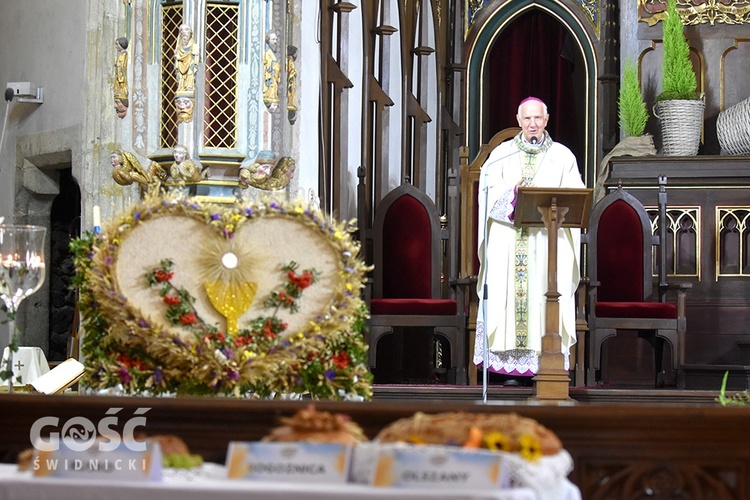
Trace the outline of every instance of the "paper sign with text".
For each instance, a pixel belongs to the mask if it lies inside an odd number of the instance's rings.
[[[504,463],[501,454],[480,450],[466,450],[459,448],[419,446],[400,446],[384,446],[379,454],[373,479],[373,486],[418,489],[456,489],[495,490],[507,485],[507,475],[504,470]]]
[[[32,465],[33,475],[39,477],[73,478],[78,480],[84,479],[107,480],[111,479],[141,481],[159,481],[162,477],[162,462],[160,446],[156,443],[152,444],[142,451],[136,451],[123,442],[116,449],[104,451],[91,447],[80,450],[75,450],[63,444],[53,450],[36,450]]]
[[[309,483],[346,483],[351,453],[351,448],[345,445],[329,443],[287,443],[231,442],[228,449],[226,464],[229,478],[238,479]]]

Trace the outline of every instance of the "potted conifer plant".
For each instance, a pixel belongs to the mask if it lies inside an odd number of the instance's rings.
[[[631,60],[626,60],[623,65],[622,76],[618,100],[618,115],[622,139],[601,162],[594,194],[595,201],[599,200],[605,195],[604,184],[609,174],[609,160],[615,156],[652,156],[657,154],[652,135],[644,132],[649,116],[646,104],[644,100],[635,63]]]
[[[636,66],[633,61],[629,60],[624,63],[621,85],[618,100],[618,112],[621,130],[623,134],[624,138],[633,137],[639,137],[644,135],[645,127],[649,117],[646,105],[641,90]]]
[[[684,33],[684,26],[676,7],[676,0],[667,0],[666,18],[662,21],[663,31],[663,42],[662,87],[661,92],[657,97],[654,113],[660,122],[662,148],[664,155],[683,156],[696,155],[699,147],[705,104],[704,96],[697,91],[697,81],[690,58],[690,48]]]

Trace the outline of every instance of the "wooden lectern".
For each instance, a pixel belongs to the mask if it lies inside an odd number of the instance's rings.
[[[557,288],[557,234],[559,229],[565,227],[585,228],[587,226],[593,190],[588,188],[553,188],[519,187],[515,210],[514,226],[519,227],[546,227],[548,236],[548,287],[545,314],[545,332],[542,338],[542,350],[539,360],[539,370],[534,379],[534,399],[556,401],[569,399],[569,377],[564,365],[561,336],[559,330],[559,294]]]

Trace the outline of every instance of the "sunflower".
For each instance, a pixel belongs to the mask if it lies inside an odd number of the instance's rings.
[[[484,437],[484,444],[487,449],[494,451],[504,451],[509,452],[513,451],[513,447],[510,438],[506,435],[500,432],[488,432]]]
[[[521,456],[527,460],[533,462],[539,460],[542,456],[541,444],[538,439],[533,436],[525,434],[520,437],[519,442],[521,448],[520,451]]]

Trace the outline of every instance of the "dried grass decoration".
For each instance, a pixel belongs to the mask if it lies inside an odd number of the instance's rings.
[[[366,311],[360,293],[367,268],[359,258],[359,245],[350,235],[354,225],[332,221],[318,210],[313,210],[299,202],[274,202],[227,206],[203,205],[190,198],[148,199],[103,228],[102,234],[77,243],[77,262],[85,335],[82,347],[88,369],[83,383],[95,389],[123,384],[127,393],[223,394],[269,396],[292,393],[307,394],[321,398],[371,397],[371,377],[361,331]]]

